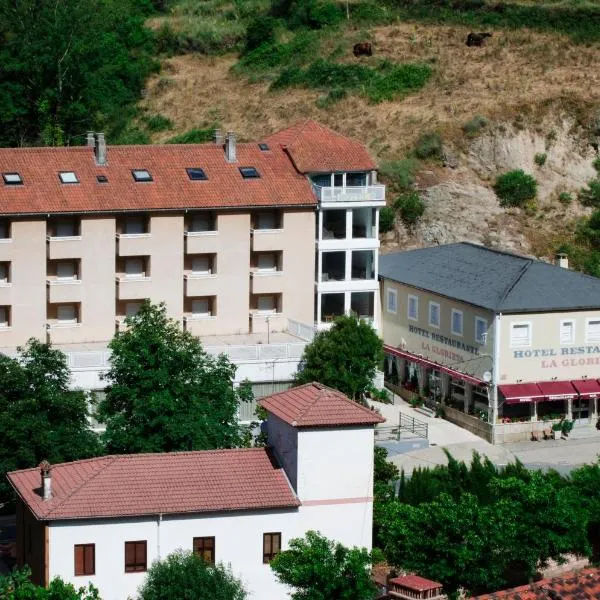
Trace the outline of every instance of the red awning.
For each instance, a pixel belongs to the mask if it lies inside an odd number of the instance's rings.
[[[391,354],[418,364],[422,364],[449,375],[455,379],[460,379],[472,384],[480,386],[485,384],[482,380],[470,375],[465,374],[446,366],[430,360],[424,357],[415,355],[409,352],[405,351],[386,345],[384,345],[384,351],[389,354]]]
[[[577,392],[570,381],[553,381],[551,382],[538,382],[537,385],[547,400],[562,400],[577,398]]]
[[[529,402],[541,400],[544,396],[544,394],[540,389],[536,383],[523,383],[519,384],[507,384],[498,386],[498,388],[505,398],[505,404],[516,404],[524,402]]]
[[[596,380],[575,380],[571,382],[573,386],[577,391],[583,399],[591,399],[600,398],[600,381]]]

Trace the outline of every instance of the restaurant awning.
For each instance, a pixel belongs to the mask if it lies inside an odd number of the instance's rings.
[[[422,364],[426,366],[447,374],[456,379],[460,379],[472,384],[480,386],[485,384],[482,380],[470,375],[465,374],[444,365],[440,364],[421,356],[416,355],[406,351],[398,349],[388,345],[384,345],[384,351],[388,353],[418,364]]]
[[[538,382],[537,385],[545,397],[545,399],[550,401],[557,400],[563,400],[572,399],[577,397],[577,391],[573,386],[570,381],[553,381],[551,382]]]
[[[522,383],[518,384],[507,384],[498,386],[498,388],[505,398],[505,404],[515,404],[536,401],[543,399],[544,395],[536,383]]]
[[[591,399],[600,398],[600,381],[596,380],[575,380],[571,382],[574,387],[583,399]]]

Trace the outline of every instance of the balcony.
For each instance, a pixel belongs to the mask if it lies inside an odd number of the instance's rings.
[[[196,297],[213,296],[217,295],[217,291],[218,283],[216,274],[195,274],[191,273],[184,276],[185,282],[185,293],[187,297]]]
[[[251,272],[252,284],[252,288],[251,293],[256,294],[267,294],[280,293],[282,285],[281,279],[283,275],[283,271],[271,270],[256,270]]]
[[[143,300],[152,296],[152,281],[150,277],[116,277],[117,287],[117,300]]]
[[[48,257],[50,260],[63,259],[67,259],[82,258],[83,242],[81,236],[71,236],[57,237],[47,236],[48,246]]]
[[[287,323],[286,317],[281,313],[273,311],[272,312],[268,311],[253,310],[250,312],[251,326],[251,333],[261,333],[283,331],[285,330]]]
[[[350,187],[324,187],[313,184],[313,189],[318,199],[322,203],[347,202],[376,202],[385,203],[385,185],[354,186]]]
[[[184,318],[184,324],[185,330],[190,332],[193,335],[198,336],[217,335],[217,316],[204,316],[186,315]]]
[[[211,231],[191,231],[185,232],[185,248],[186,254],[210,254],[218,252],[219,240],[219,236],[218,231],[215,230]]]
[[[252,229],[252,251],[280,251],[284,249],[286,243],[284,231],[283,229]]]
[[[135,234],[116,234],[118,245],[118,256],[131,256],[152,255],[152,242],[150,233],[137,233]]]
[[[12,238],[0,238],[0,261],[10,261],[12,258]]]
[[[56,320],[52,320],[47,323],[47,329],[50,341],[53,344],[62,344],[73,343],[73,342],[77,335],[77,330],[81,329],[82,323],[80,322],[61,322]]]
[[[11,299],[12,297],[12,284],[8,282],[0,282],[0,306],[11,305],[12,303]]]
[[[47,279],[49,303],[78,303],[82,301],[82,293],[81,280],[73,279],[62,280],[60,279]]]

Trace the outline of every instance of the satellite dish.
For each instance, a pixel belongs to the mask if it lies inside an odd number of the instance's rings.
[[[492,373],[489,371],[485,371],[483,374],[483,381],[487,383],[489,383],[492,379]]]

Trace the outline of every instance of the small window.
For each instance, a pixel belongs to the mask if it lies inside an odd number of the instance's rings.
[[[66,171],[64,172],[60,172],[59,174],[59,178],[62,184],[74,184],[79,183],[79,181],[75,172],[70,171]]]
[[[59,219],[55,222],[54,233],[55,237],[76,237],[78,234],[78,223],[73,219],[63,218],[65,219]]]
[[[208,178],[205,173],[205,171],[201,168],[187,168],[186,171],[190,180],[195,181],[200,181],[207,180]]]
[[[418,321],[418,296],[408,295],[408,320]]]
[[[511,347],[525,347],[531,345],[531,325],[528,323],[511,323],[510,339],[510,343]]]
[[[76,264],[72,261],[61,261],[56,264],[56,275],[58,280],[72,280],[76,279],[77,271]]]
[[[16,172],[11,172],[9,173],[3,173],[2,175],[5,185],[23,185],[23,180],[20,174]]]
[[[254,220],[254,228],[260,230],[270,230],[277,229],[279,224],[278,221],[278,214],[273,211],[264,211],[256,213]]]
[[[277,258],[275,253],[268,253],[259,253],[257,256],[257,267],[259,271],[277,271]]]
[[[4,219],[0,219],[0,239],[6,240],[10,239],[10,223],[8,220]]]
[[[560,322],[560,344],[571,344],[575,342],[575,321],[571,320],[565,320]]]
[[[98,183],[108,183],[108,179],[106,175],[97,175],[96,178]]]
[[[74,576],[95,575],[95,544],[76,544],[74,547]]]
[[[196,299],[192,301],[192,315],[199,317],[206,317],[211,316],[210,303],[209,298],[204,298],[202,299]]]
[[[257,308],[260,313],[276,313],[276,301],[275,296],[271,295],[262,295],[257,297]]]
[[[144,169],[136,169],[132,170],[133,179],[137,182],[149,182],[153,181],[152,177],[149,171]]]
[[[144,217],[140,216],[132,216],[124,219],[123,224],[123,234],[142,234],[147,232],[147,221]]]
[[[275,556],[280,553],[281,549],[281,533],[280,532],[276,533],[267,533],[263,534],[263,564],[267,564],[271,562]]]
[[[596,342],[600,341],[600,319],[588,319],[586,325],[586,342]]]
[[[202,275],[206,275],[211,274],[211,265],[210,256],[206,255],[196,256],[192,258],[192,274]]]
[[[0,262],[0,285],[4,284],[8,284],[10,280],[9,278],[10,270],[10,263],[8,262]]]
[[[393,288],[387,288],[387,312],[394,314],[398,313],[397,312],[397,290]]]
[[[141,307],[141,303],[137,302],[127,302],[125,305],[125,316],[128,317],[134,317],[139,311]]]
[[[147,543],[146,541],[135,541],[133,542],[125,542],[125,572],[145,572],[147,569],[147,553],[146,549]]]
[[[436,328],[440,328],[440,304],[435,302],[429,301],[429,325]]]
[[[244,179],[249,179],[260,178],[260,174],[259,173],[255,167],[240,167],[239,170],[241,174]]]
[[[451,313],[451,328],[452,334],[459,336],[463,336],[463,312],[456,309],[452,309]]]
[[[267,143],[259,143],[258,145],[260,150],[264,152],[267,151],[271,150],[270,149]]]
[[[70,324],[77,322],[77,317],[76,310],[75,306],[71,305],[57,305],[57,320],[59,323]]]
[[[486,344],[487,329],[488,325],[486,320],[479,317],[475,317],[475,341],[482,344]]]
[[[144,259],[137,257],[135,258],[127,258],[125,261],[125,278],[142,278],[145,276],[144,265]]]
[[[207,212],[201,212],[192,215],[189,221],[188,232],[197,233],[201,232],[214,231],[215,229],[215,219],[213,213]]]
[[[195,537],[193,540],[193,552],[209,564],[215,564],[215,537]]]
[[[4,328],[8,328],[10,324],[9,321],[10,308],[7,306],[0,306],[0,329]]]

